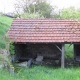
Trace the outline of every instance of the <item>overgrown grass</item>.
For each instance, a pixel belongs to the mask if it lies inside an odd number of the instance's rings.
[[[9,28],[11,24],[12,20],[11,18],[5,16],[0,14],[0,48],[5,48],[6,43],[5,39],[5,35]]]
[[[9,72],[1,70],[0,71],[0,79],[3,80],[80,80],[80,68],[79,67],[75,68],[64,68],[66,69],[56,68],[49,67],[39,66],[33,66],[32,68],[28,69],[22,68],[17,72],[13,75],[12,76]]]

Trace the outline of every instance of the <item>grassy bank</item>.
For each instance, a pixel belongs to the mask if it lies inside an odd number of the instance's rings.
[[[0,71],[0,79],[3,80],[80,80],[80,68],[76,67],[78,68],[68,68],[64,69],[58,68],[47,67],[41,66],[33,66],[32,68],[28,69],[21,68],[20,70],[13,75],[12,76],[9,72],[1,70]]]
[[[0,48],[5,48],[6,43],[5,39],[5,35],[9,28],[11,24],[12,20],[13,19],[0,14]]]

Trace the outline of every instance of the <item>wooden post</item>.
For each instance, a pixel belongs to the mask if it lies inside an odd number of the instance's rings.
[[[73,44],[73,57],[75,61],[76,57],[76,53],[75,51],[76,49],[75,44]]]
[[[61,61],[61,68],[64,68],[65,64],[64,58],[65,48],[63,43],[62,46],[62,50]]]

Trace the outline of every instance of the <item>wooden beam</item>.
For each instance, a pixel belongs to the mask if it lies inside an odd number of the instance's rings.
[[[62,50],[61,61],[61,68],[64,68],[65,66],[65,61],[63,60],[65,60],[64,56],[65,50],[64,44],[62,44]]]
[[[75,44],[73,44],[73,55],[74,53],[73,57],[75,61],[76,59],[76,50],[75,52],[76,48]]]
[[[58,46],[55,44],[56,47],[62,52],[62,51],[59,46]]]

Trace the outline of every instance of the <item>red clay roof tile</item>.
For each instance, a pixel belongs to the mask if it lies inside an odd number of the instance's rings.
[[[80,21],[76,20],[62,20],[46,19],[14,19],[11,26],[9,31],[8,32],[9,37],[12,41],[17,42],[80,42]]]

